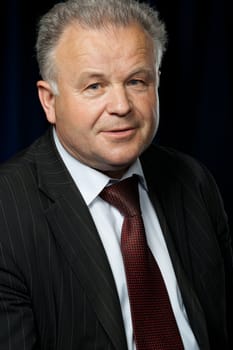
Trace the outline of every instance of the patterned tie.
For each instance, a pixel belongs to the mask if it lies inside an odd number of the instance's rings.
[[[146,239],[144,226],[140,211],[138,188],[138,177],[134,176],[104,188],[100,195],[102,198],[120,211],[124,217],[121,236],[121,249],[123,257],[126,275],[131,311],[135,342],[138,350],[179,350],[184,349],[165,285],[159,268],[147,244]]]

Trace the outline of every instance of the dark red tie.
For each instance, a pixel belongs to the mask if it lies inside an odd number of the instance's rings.
[[[146,239],[144,226],[140,210],[138,187],[138,176],[134,176],[109,186],[104,189],[100,195],[105,200],[118,209],[124,217],[121,236],[121,249],[123,257],[126,275],[131,311],[134,334],[137,350],[179,350],[184,349],[165,285],[159,268],[147,244]]]

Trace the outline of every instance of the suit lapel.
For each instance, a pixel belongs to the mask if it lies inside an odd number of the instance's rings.
[[[158,149],[156,153],[151,153],[150,149],[142,157],[142,163],[148,186],[150,199],[156,211],[167,246],[173,265],[184,303],[192,329],[201,348],[208,349],[208,339],[205,320],[203,310],[195,293],[193,281],[193,275],[189,239],[186,229],[186,221],[184,207],[184,202],[182,192],[182,186],[173,175],[170,169],[165,166],[163,156],[160,160],[161,155]],[[152,168],[150,165],[152,158],[154,163]]]
[[[46,137],[44,146],[40,149],[40,158],[38,165],[38,173],[40,184],[40,189],[46,196],[51,198],[51,205],[46,210],[46,215],[52,231],[64,254],[69,262],[74,274],[82,284],[84,288],[100,322],[112,341],[116,349],[127,350],[126,340],[120,306],[114,280],[100,239],[88,209],[73,181],[60,158],[50,137]]]
[[[151,153],[151,149],[142,156],[142,163],[149,190],[148,192],[151,200],[156,210],[165,239],[168,246],[169,252],[172,256],[177,253],[184,269],[192,279],[192,265],[190,259],[190,255],[188,243],[187,234],[185,227],[186,221],[184,215],[184,204],[182,196],[182,189],[181,185],[173,175],[171,171],[165,162],[159,151],[155,148],[156,152]],[[153,167],[149,164],[153,158]]]

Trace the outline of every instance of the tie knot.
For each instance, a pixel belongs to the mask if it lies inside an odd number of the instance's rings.
[[[125,216],[134,216],[140,214],[140,209],[138,189],[138,180],[137,176],[133,176],[126,179],[104,188],[100,195],[102,199],[103,199],[115,207]]]

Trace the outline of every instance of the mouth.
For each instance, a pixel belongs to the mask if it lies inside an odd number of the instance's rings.
[[[132,127],[128,127],[130,128],[122,128],[106,130],[102,131],[102,134],[107,137],[114,139],[117,139],[122,140],[131,138],[136,132],[136,128]]]

